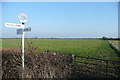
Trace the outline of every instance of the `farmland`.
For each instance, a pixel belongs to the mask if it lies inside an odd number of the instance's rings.
[[[120,40],[113,40],[113,42],[120,42]]]
[[[96,39],[25,39],[25,48],[27,48],[28,43],[32,42],[32,45],[35,47],[37,47],[37,50],[42,53],[43,52],[46,50],[48,50],[54,52],[68,54],[73,54],[81,56],[90,57],[98,58],[100,59],[115,60],[119,61],[119,58],[115,52],[110,46],[108,42],[108,41]],[[21,39],[2,39],[2,47],[5,48],[20,48],[21,46]]]

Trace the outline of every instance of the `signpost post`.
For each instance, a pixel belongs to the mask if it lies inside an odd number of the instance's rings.
[[[22,66],[24,72],[24,36],[25,32],[23,32],[22,37]],[[22,23],[22,31],[24,28],[24,23]]]
[[[18,17],[19,21],[23,24],[19,24],[9,23],[5,23],[6,28],[7,27],[15,28],[19,28],[21,29],[17,29],[17,34],[22,34],[22,67],[23,71],[22,73],[22,77],[23,79],[24,67],[24,38],[25,32],[30,31],[31,31],[31,28],[30,27],[26,28],[25,29],[25,25],[24,25],[26,21],[27,23],[27,17],[28,19],[27,15],[26,15],[22,13],[21,14],[20,13]]]

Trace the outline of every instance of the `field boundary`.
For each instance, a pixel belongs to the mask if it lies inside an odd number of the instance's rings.
[[[120,58],[120,51],[119,47],[115,46],[114,43],[113,44],[110,40],[108,41],[110,46],[116,53]]]
[[[90,77],[91,79],[91,77],[95,78],[96,77],[97,78],[98,77],[102,78],[100,77],[107,78],[120,78],[120,72],[119,74],[120,70],[120,61],[107,60],[94,58],[79,56],[74,56],[75,62],[78,66],[78,68],[77,68],[79,71],[78,70],[79,74],[84,75],[88,75],[88,77]]]
[[[113,43],[115,42],[113,42],[109,40],[108,39],[109,44],[110,44],[116,48],[116,49],[120,51],[118,44],[119,46],[119,41],[117,45],[117,46]]]

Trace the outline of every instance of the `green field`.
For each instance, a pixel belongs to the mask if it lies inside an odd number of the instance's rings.
[[[111,40],[114,42],[120,42],[120,40]]]
[[[2,48],[2,39],[0,39],[0,48]]]
[[[91,57],[103,59],[112,60],[120,60],[118,56],[117,56],[115,52],[109,45],[108,41],[96,39],[25,39],[25,45],[26,47],[24,48],[28,48],[27,47],[28,42],[32,42],[33,44],[33,46],[38,47],[37,50],[41,52],[43,52],[45,50],[49,50],[55,52],[69,54],[73,54],[87,57]],[[5,48],[20,48],[21,42],[21,40],[19,39],[2,39],[2,47]]]

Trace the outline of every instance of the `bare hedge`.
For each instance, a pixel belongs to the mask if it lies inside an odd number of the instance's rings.
[[[31,52],[29,49],[29,52],[28,50],[26,54],[25,52],[25,68],[26,69],[22,70],[22,64],[21,53],[17,52],[10,52],[8,53],[2,52],[2,77],[5,78],[73,78],[74,76],[73,74],[75,69],[74,66],[74,65],[71,55],[67,54],[60,54],[52,52],[46,52],[42,53],[36,52]]]

